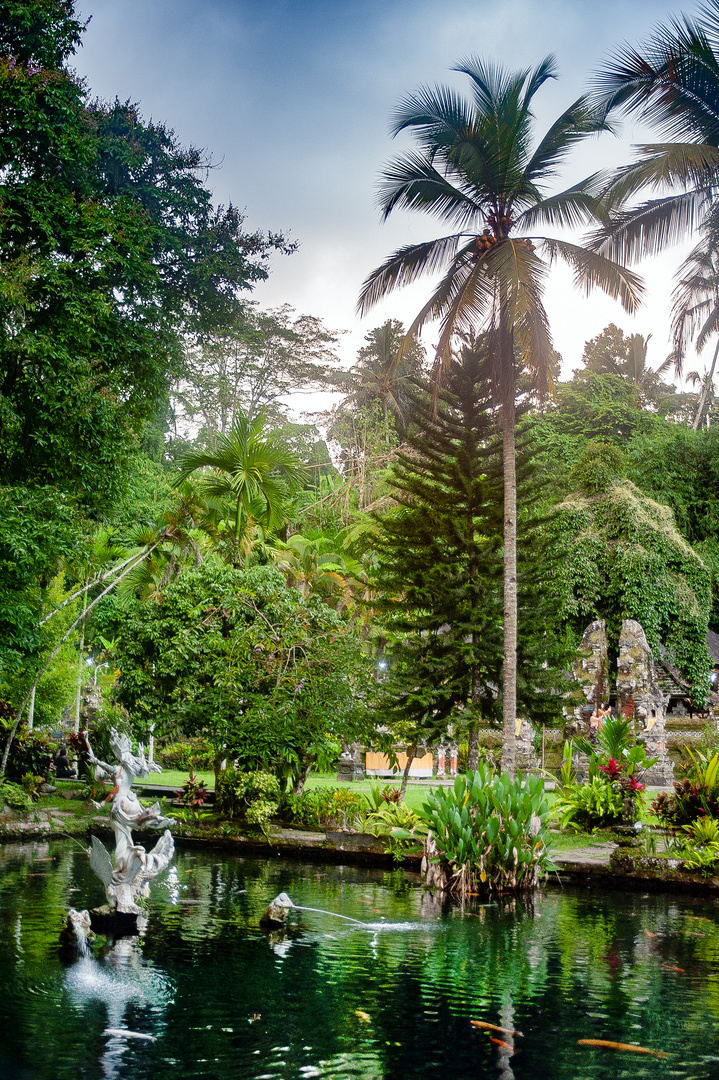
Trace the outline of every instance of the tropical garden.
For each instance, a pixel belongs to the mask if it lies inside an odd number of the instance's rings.
[[[519,73],[472,55],[457,64],[465,90],[427,86],[405,97],[393,116],[393,130],[415,141],[384,167],[379,188],[383,218],[402,208],[440,220],[437,239],[401,247],[357,284],[361,312],[426,276],[428,298],[409,327],[392,318],[370,330],[350,369],[338,361],[338,332],[288,307],[263,311],[251,292],[296,245],[272,230],[249,232],[238,208],[213,203],[202,154],[129,103],[97,101],[72,72],[72,58],[85,30],[70,2],[0,0],[0,793],[10,809],[28,809],[64,741],[82,767],[81,728],[102,749],[113,726],[127,731],[180,776],[184,819],[212,812],[232,830],[253,826],[267,835],[274,822],[351,825],[383,835],[391,851],[433,850],[435,883],[456,891],[532,888],[547,860],[549,822],[589,829],[642,814],[642,773],[649,763],[626,725],[608,724],[602,745],[567,746],[553,806],[540,778],[517,778],[517,718],[541,729],[561,727],[568,672],[587,622],[603,618],[616,637],[623,618],[640,620],[653,650],[666,649],[685,677],[698,712],[712,704],[707,632],[719,630],[719,403],[714,385],[719,336],[719,2],[707,0],[695,21],[679,18],[636,47],[626,46],[544,132],[535,121],[536,100],[556,71],[551,57]],[[686,238],[694,247],[675,275],[672,352],[657,370],[647,365],[647,339],[611,324],[586,344],[570,378],[563,378],[543,298],[553,264],[568,264],[580,289],[602,291],[633,315],[645,292],[635,264]],[[343,748],[359,745],[395,756],[445,742],[460,745],[460,775],[455,786],[410,801],[406,785],[361,793],[312,781],[332,771]],[[681,833],[682,857],[710,870],[719,863],[719,739],[709,732],[675,791],[654,803],[655,820]],[[621,169],[563,187],[562,172],[576,146],[634,116],[650,125],[657,141],[640,147]],[[335,403],[327,413],[296,417],[291,396],[298,390],[332,390]],[[572,753],[589,757],[589,780],[580,784],[572,772]],[[711,360],[689,373],[687,354],[694,347]],[[494,752],[478,735],[495,730]]]

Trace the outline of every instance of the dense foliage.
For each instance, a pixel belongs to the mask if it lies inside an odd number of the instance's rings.
[[[210,562],[185,572],[163,591],[162,601],[146,605],[137,603],[117,627],[117,663],[121,671],[116,694],[140,727],[154,720],[159,730],[201,734],[214,746],[217,760],[237,760],[243,768],[274,769],[283,782],[298,783],[317,760],[331,760],[340,752],[339,738],[361,733],[361,698],[364,691],[366,661],[352,632],[335,613],[315,596],[305,600],[297,590],[287,588],[281,571],[261,566],[244,571]]]

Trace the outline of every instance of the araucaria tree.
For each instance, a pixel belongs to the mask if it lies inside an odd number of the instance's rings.
[[[632,312],[642,296],[639,279],[610,259],[571,242],[535,235],[537,225],[577,227],[592,222],[596,191],[591,180],[551,196],[546,189],[574,144],[591,135],[608,129],[603,114],[581,98],[562,114],[533,148],[533,100],[540,87],[555,74],[553,58],[547,58],[533,71],[510,73],[472,57],[455,68],[470,78],[472,98],[464,101],[451,87],[421,88],[401,102],[393,122],[393,134],[412,130],[420,150],[403,154],[386,166],[379,200],[384,218],[397,208],[431,213],[458,229],[447,236],[399,249],[368,277],[360,293],[359,310],[365,312],[392,291],[426,274],[442,273],[441,280],[407,332],[411,340],[427,322],[440,322],[435,370],[438,376],[450,362],[452,341],[457,332],[484,332],[487,341],[495,399],[499,405],[503,439],[504,507],[503,767],[514,773],[517,663],[517,631],[515,426],[516,354],[533,374],[538,392],[544,388],[552,346],[542,294],[547,271],[554,260],[562,259],[572,267],[576,282],[587,290],[598,285]]]
[[[406,445],[398,451],[388,481],[396,506],[374,515],[381,527],[375,543],[379,563],[372,580],[378,596],[373,605],[381,614],[388,639],[389,668],[380,696],[381,713],[411,745],[443,738],[451,722],[456,735],[468,734],[470,769],[477,766],[478,726],[496,721],[501,703],[502,641],[502,476],[501,445],[493,425],[491,391],[486,378],[486,348],[465,346],[450,366],[434,403],[430,391],[414,396]],[[550,572],[541,538],[542,522],[529,514],[530,488],[536,487],[524,454],[519,453],[518,474],[524,507],[525,528],[518,554],[518,606],[523,616],[518,651],[518,706],[522,716],[541,721],[560,711],[562,696],[552,694],[561,667],[568,662],[563,650],[563,635],[553,623],[556,609],[541,582]]]

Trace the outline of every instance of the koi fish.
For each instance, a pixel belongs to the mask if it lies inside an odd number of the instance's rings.
[[[132,1031],[125,1029],[114,1029],[107,1028],[104,1032],[105,1035],[128,1038],[135,1038],[148,1041],[156,1041],[156,1037],[148,1034]]]
[[[666,964],[662,964],[663,970],[672,971],[682,973],[686,972],[683,968]]]
[[[507,1029],[487,1022],[475,1020],[470,1020],[471,1025],[484,1030],[489,1030],[511,1035],[522,1037],[522,1033],[511,1029]]]
[[[659,936],[655,933],[653,933],[646,929],[643,932],[645,936],[649,937],[650,938],[656,938]]]
[[[514,1046],[502,1040],[490,1036],[490,1042],[504,1049],[510,1050],[514,1054]]]
[[[663,1059],[671,1056],[664,1052],[641,1047],[637,1045],[598,1039],[578,1039],[578,1045],[584,1045],[593,1047],[611,1049],[621,1051],[629,1051],[648,1055]]]
[[[355,1009],[355,1015],[363,1022],[367,1023],[371,1022],[371,1018],[369,1014],[363,1010]]]

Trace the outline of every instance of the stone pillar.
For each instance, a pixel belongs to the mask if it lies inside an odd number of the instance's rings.
[[[589,718],[596,707],[609,697],[609,673],[606,625],[605,620],[595,620],[585,629],[573,668],[574,677],[580,688],[579,700],[574,694],[574,703],[570,720],[565,734],[569,738],[576,735],[589,737]],[[589,757],[576,751],[573,761],[574,770],[579,781],[588,777]]]
[[[634,720],[637,741],[644,744],[647,756],[658,758],[656,764],[646,771],[642,779],[645,784],[667,786],[673,781],[673,767],[667,755],[665,720],[665,710],[669,697],[663,693],[657,679],[652,652],[649,646],[642,626],[636,620],[623,620],[619,644],[618,669],[616,684],[620,711],[623,716]]]
[[[357,743],[343,744],[341,754],[338,762],[337,779],[346,782],[363,780],[365,776],[365,771],[362,763],[360,745]]]
[[[458,748],[457,744],[451,744],[449,749],[450,757],[450,767],[449,774],[451,778],[457,777],[458,759]]]
[[[446,778],[446,752],[447,748],[443,745],[439,745],[437,748],[437,765],[436,774],[437,778]]]

